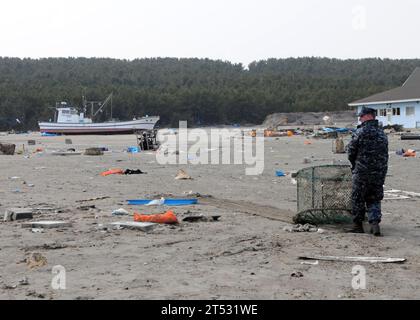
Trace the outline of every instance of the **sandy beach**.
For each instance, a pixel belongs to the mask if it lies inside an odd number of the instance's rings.
[[[184,165],[158,164],[155,152],[147,151],[131,154],[126,152],[127,147],[136,145],[135,135],[109,136],[75,136],[41,137],[39,133],[0,136],[0,142],[14,143],[24,153],[11,156],[0,155],[0,210],[2,214],[10,208],[32,208],[38,210],[31,221],[56,220],[71,222],[71,227],[34,231],[30,228],[22,228],[23,221],[0,222],[0,299],[420,299],[420,218],[418,214],[419,198],[415,196],[404,199],[383,201],[383,237],[377,238],[370,235],[345,234],[340,227],[321,226],[326,232],[288,232],[282,229],[289,226],[296,211],[296,187],[289,175],[277,178],[274,171],[282,170],[287,174],[308,166],[330,164],[336,159],[346,163],[346,155],[332,153],[332,139],[311,139],[312,144],[305,144],[305,136],[265,138],[264,169],[262,175],[250,176],[245,175],[246,165]],[[420,149],[420,141],[401,141],[398,135],[390,135],[390,160],[386,188],[420,193],[419,158],[404,158],[395,154],[396,149],[407,148]],[[298,257],[304,255],[371,256],[406,258],[403,264],[380,264],[360,263],[366,268],[366,290],[352,289],[352,268],[359,263],[321,261],[316,265],[302,264]],[[133,221],[133,212],[158,213],[171,208],[181,222],[177,225],[159,225],[149,232],[127,229],[105,230],[100,226],[117,221]],[[161,197],[186,198],[198,194],[198,205],[164,208],[126,205],[128,199],[157,199]],[[88,147],[103,147],[108,149],[103,156],[74,155],[70,156],[52,155],[54,151],[72,148],[82,152]],[[66,289],[57,290],[52,287],[54,266],[64,266],[66,273]],[[148,174],[100,176],[100,173],[111,168],[140,169]],[[218,221],[183,222],[182,218],[191,215],[220,216]],[[40,253],[46,260],[43,266],[31,267],[26,261],[32,253]],[[193,180],[174,180],[179,169],[184,169]],[[113,216],[111,211],[123,208],[131,213],[127,216]],[[303,158],[312,158],[312,164],[304,164]],[[29,139],[36,140],[36,145],[27,145]],[[65,139],[72,139],[72,145],[65,145]]]

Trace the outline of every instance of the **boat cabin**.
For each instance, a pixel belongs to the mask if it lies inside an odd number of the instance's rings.
[[[92,121],[90,118],[86,118],[84,117],[84,113],[79,113],[77,109],[73,107],[72,107],[65,102],[61,102],[56,108],[57,112],[58,112],[57,117],[57,123],[92,123]]]

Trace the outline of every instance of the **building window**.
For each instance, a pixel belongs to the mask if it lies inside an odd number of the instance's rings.
[[[401,113],[400,108],[395,108],[391,109],[393,110],[393,116],[400,116]]]
[[[406,116],[414,116],[415,114],[415,107],[406,107]]]
[[[384,117],[386,116],[386,109],[381,109],[377,110],[379,111],[379,116]]]

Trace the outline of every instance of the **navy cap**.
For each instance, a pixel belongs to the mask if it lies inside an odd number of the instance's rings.
[[[361,110],[358,114],[359,117],[369,114],[377,115],[376,114],[376,110],[371,108],[364,107],[363,106]]]

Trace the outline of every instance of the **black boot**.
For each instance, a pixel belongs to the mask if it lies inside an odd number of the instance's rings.
[[[360,223],[354,223],[352,228],[348,229],[346,229],[346,232],[349,233],[364,233],[363,225],[360,221]]]
[[[371,226],[370,232],[375,236],[381,236],[380,227],[379,228],[379,223],[375,222],[370,224]]]

